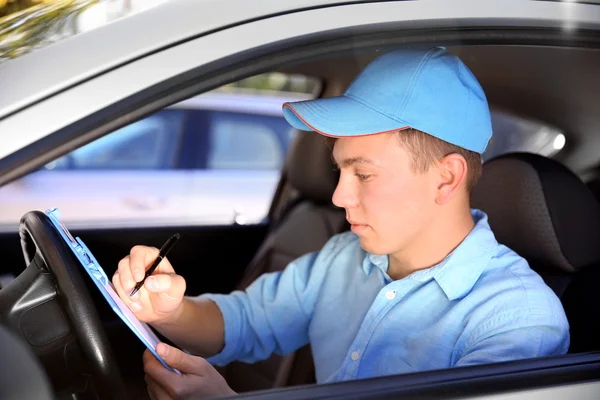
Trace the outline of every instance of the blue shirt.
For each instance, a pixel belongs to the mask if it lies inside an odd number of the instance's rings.
[[[225,328],[225,346],[220,353],[208,359],[212,364],[223,365],[235,360],[253,362],[267,358],[272,353],[287,354],[310,342],[319,383],[552,355],[567,353],[569,345],[569,326],[559,299],[522,257],[496,241],[483,212],[472,210],[475,227],[460,245],[439,264],[394,281],[387,275],[388,257],[366,253],[360,246],[358,237],[350,232],[334,236],[319,252],[306,255],[289,264],[283,272],[264,274],[244,291],[236,291],[229,295],[210,294],[201,296],[213,299],[222,311]]]

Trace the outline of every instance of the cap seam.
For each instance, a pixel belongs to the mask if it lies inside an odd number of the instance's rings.
[[[423,65],[429,60],[431,56],[436,50],[435,48],[429,50],[425,55],[418,65],[416,73],[413,76],[407,90],[407,94],[404,98],[402,103],[399,108],[396,112],[399,116],[402,114],[407,104],[409,103],[408,98],[412,96],[412,90],[416,82],[424,70]]]
[[[462,144],[465,142],[465,138],[467,134],[466,130],[467,122],[470,111],[470,106],[472,95],[472,90],[468,90],[468,94],[466,107],[460,134],[460,147],[467,148]],[[464,67],[462,63],[458,62],[459,77],[464,80]],[[472,151],[479,151],[479,145],[475,145],[471,147],[477,148],[477,150],[473,149]]]
[[[396,122],[410,126],[406,121],[399,120],[399,119],[393,116],[392,116],[385,112],[381,111],[373,106],[363,101],[360,100],[362,99],[357,98],[353,95],[349,95],[344,94],[344,95],[366,107],[386,117],[391,119]]]
[[[423,66],[430,58],[433,53],[438,50],[434,48],[428,51],[422,59],[417,67],[406,92],[409,93],[404,99],[398,110],[396,112],[397,115],[402,114],[401,113],[408,103],[408,96],[409,98],[416,81],[421,74],[424,69]],[[377,112],[395,121],[400,122],[397,118],[385,112],[381,111],[377,108],[370,104],[358,98],[354,95],[349,93],[348,89],[344,94],[344,95]]]

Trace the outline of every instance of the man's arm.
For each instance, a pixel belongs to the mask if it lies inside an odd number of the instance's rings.
[[[272,353],[285,354],[298,349],[309,341],[308,328],[316,300],[326,269],[323,259],[327,252],[323,250],[319,253],[312,253],[304,256],[289,264],[283,271],[264,274],[257,279],[244,291],[236,291],[228,295],[215,294],[201,295],[200,299],[210,299],[218,305],[224,319],[224,346],[221,352],[208,360],[213,364],[224,365],[235,360],[251,363],[268,358]]]
[[[179,347],[199,356],[206,357],[211,356],[221,351],[224,346],[224,322],[222,314],[218,306],[212,300],[190,297],[184,297],[180,307],[175,313],[166,320],[151,324],[155,329],[178,345]]]
[[[195,298],[189,297],[184,298],[180,309],[167,319],[151,325],[183,349],[204,357],[217,356],[208,360],[216,364],[225,364],[234,360],[252,362],[268,358],[273,353],[284,354],[300,347],[308,342],[308,326],[318,290],[323,279],[324,267],[315,272],[313,267],[320,254],[313,253],[302,257],[289,264],[284,271],[262,275],[244,291],[236,291],[228,295],[216,294],[206,294]]]

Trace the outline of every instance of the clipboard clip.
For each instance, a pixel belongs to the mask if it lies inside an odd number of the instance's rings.
[[[80,247],[76,250],[81,250],[81,254],[88,263],[85,267],[87,270],[94,274],[94,275],[102,284],[106,286],[110,282],[107,276],[91,252],[87,247],[83,241],[77,236],[76,240]]]

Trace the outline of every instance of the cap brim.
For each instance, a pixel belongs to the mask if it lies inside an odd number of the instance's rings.
[[[300,130],[312,130],[324,135],[337,137],[358,136],[387,133],[409,128],[408,124],[388,117],[346,96],[287,103],[283,104],[283,114],[287,121],[294,127]]]

